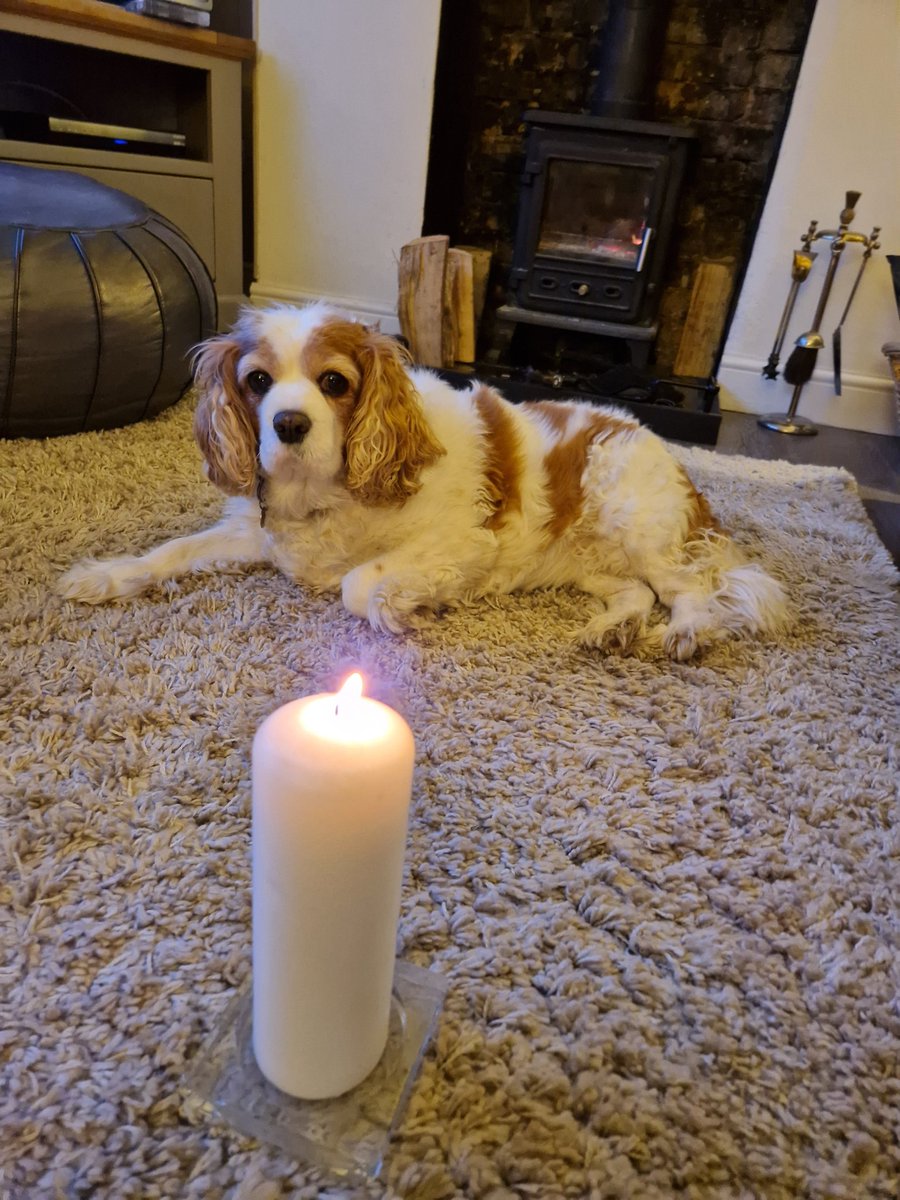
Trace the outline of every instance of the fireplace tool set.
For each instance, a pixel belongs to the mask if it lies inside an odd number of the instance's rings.
[[[848,191],[837,229],[818,230],[818,222],[812,221],[801,239],[801,249],[793,252],[790,291],[777,329],[773,347],[762,373],[768,379],[775,380],[786,333],[800,289],[810,272],[818,254],[811,249],[814,242],[824,239],[831,242],[830,259],[813,319],[811,328],[796,339],[795,346],[784,367],[784,380],[794,387],[788,413],[759,417],[759,424],[768,429],[793,435],[812,435],[818,433],[815,426],[796,416],[802,389],[813,374],[819,350],[826,346],[821,331],[826,307],[831,293],[834,280],[845,246],[852,243],[863,246],[862,257],[852,288],[832,337],[835,394],[841,395],[841,330],[872,252],[879,247],[878,237],[881,227],[874,227],[869,236],[849,229],[861,193]]]

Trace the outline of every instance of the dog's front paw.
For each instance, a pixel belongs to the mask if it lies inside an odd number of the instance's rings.
[[[616,618],[610,619],[604,614],[593,619],[579,631],[577,638],[579,645],[609,653],[630,653],[644,636],[646,623],[642,614],[630,615],[620,619]]]
[[[113,599],[136,595],[147,587],[152,580],[152,576],[139,565],[139,558],[122,558],[107,561],[85,560],[76,564],[59,579],[56,590],[63,598],[96,604]]]
[[[695,631],[689,627],[679,627],[671,624],[662,633],[661,642],[664,653],[672,660],[682,662],[690,660],[697,652],[699,644]]]
[[[389,582],[376,588],[370,598],[367,615],[370,623],[374,629],[395,634],[401,634],[418,625],[417,615],[421,607],[420,598],[406,594],[401,590],[392,588]]]
[[[423,604],[421,589],[411,586],[395,577],[385,575],[379,564],[373,563],[357,567],[346,575],[342,583],[342,597],[345,608],[353,614],[368,620],[375,631],[401,634],[417,623],[416,614]]]

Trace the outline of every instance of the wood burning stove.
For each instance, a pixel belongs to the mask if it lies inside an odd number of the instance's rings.
[[[679,193],[694,132],[688,128],[657,123],[645,118],[651,110],[669,0],[609,0],[607,20],[597,50],[594,90],[588,115],[530,111],[522,117],[527,127],[526,159],[520,189],[519,215],[510,276],[510,302],[497,311],[500,319],[625,339],[634,365],[645,365],[658,330],[656,321],[668,243],[675,223]]]
[[[692,131],[685,128],[622,118],[531,111],[524,116],[528,131],[517,231],[510,279],[512,308],[616,326],[635,326],[617,335],[640,339],[641,329],[652,337],[667,246],[672,229]],[[567,325],[549,320],[540,323]]]

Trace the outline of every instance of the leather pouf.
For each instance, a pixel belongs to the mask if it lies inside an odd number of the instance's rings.
[[[216,296],[208,271],[183,234],[174,225],[134,197],[76,173],[0,163],[0,437],[40,437],[122,426],[157,414],[178,400],[190,380],[189,350],[216,329]]]

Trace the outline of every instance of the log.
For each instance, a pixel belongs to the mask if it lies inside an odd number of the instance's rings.
[[[473,290],[473,259],[470,253],[460,248],[451,248],[448,252],[445,282],[446,316],[450,326],[450,343],[445,350],[453,357],[443,365],[451,366],[455,363],[472,364],[475,360],[475,310]]]
[[[445,351],[449,351],[448,336],[445,332],[445,280],[449,238],[443,234],[414,239],[401,248],[398,271],[399,281],[398,314],[402,333],[407,340],[413,360],[420,365],[439,367],[445,365]]]
[[[483,312],[486,299],[492,254],[490,250],[466,245],[457,248],[466,251],[473,259],[473,282],[474,316],[476,336]]]
[[[730,260],[718,262],[704,261],[697,268],[687,315],[673,369],[674,376],[707,378],[713,373],[727,316],[734,280],[734,263]]]

